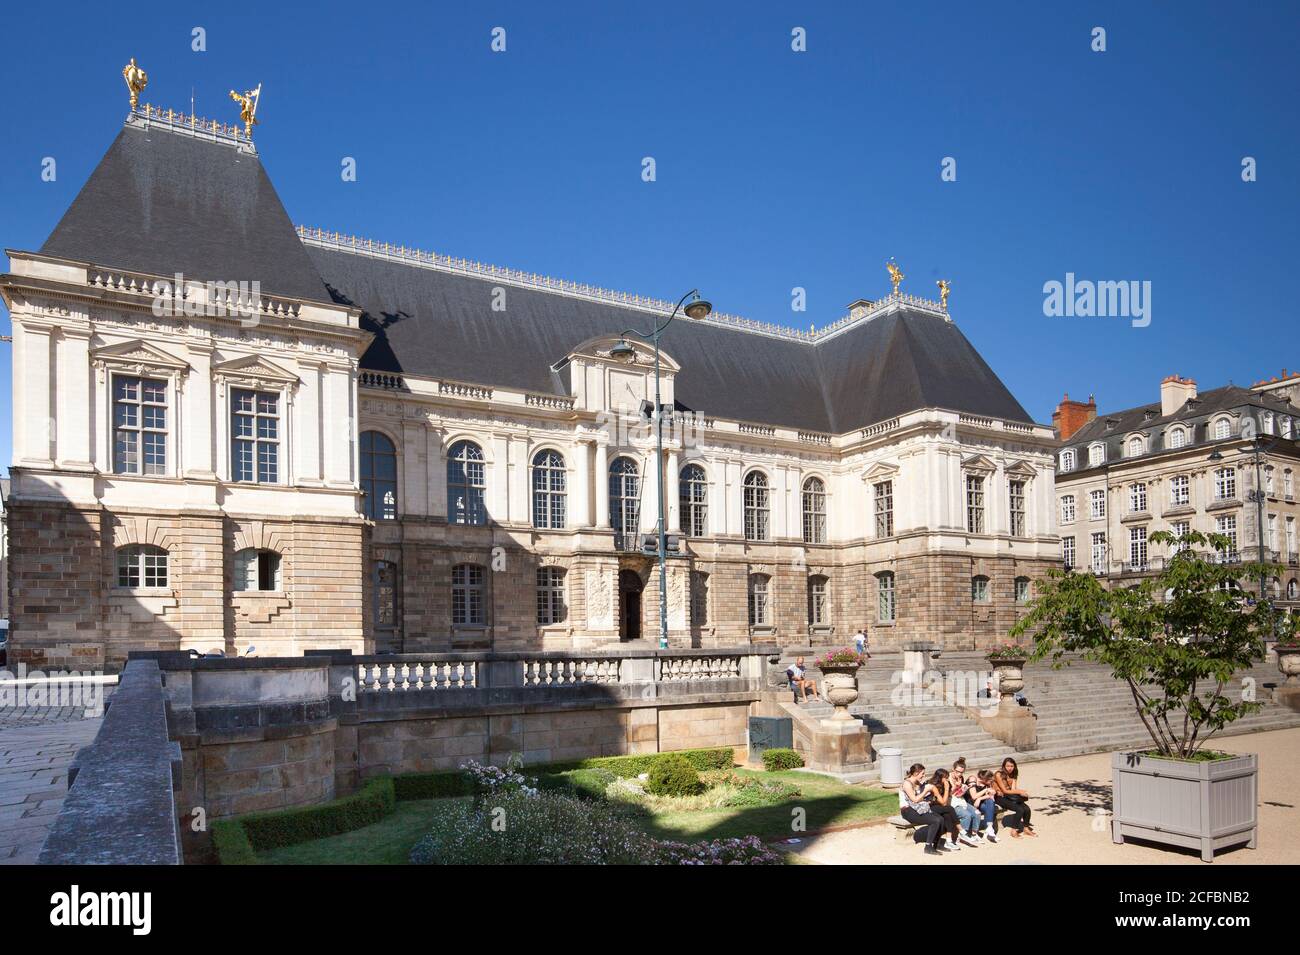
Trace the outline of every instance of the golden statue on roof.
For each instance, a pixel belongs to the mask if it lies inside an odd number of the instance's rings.
[[[232,100],[240,104],[240,118],[244,125],[245,137],[251,140],[253,126],[257,124],[256,113],[260,96],[260,83],[256,89],[239,94],[234,90],[229,91],[229,95]]]
[[[146,72],[137,65],[133,56],[127,65],[123,68],[122,73],[130,94],[130,105],[133,110],[138,106],[140,92],[147,86],[148,78]]]
[[[905,277],[892,257],[886,264],[887,269],[889,273],[893,294],[898,294],[900,285]]]
[[[950,293],[950,282],[945,279],[941,279],[936,282],[940,292],[940,301],[942,309],[946,311],[947,309],[948,298]]]

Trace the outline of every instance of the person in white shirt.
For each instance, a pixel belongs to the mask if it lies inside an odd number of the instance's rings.
[[[806,677],[805,659],[800,656],[786,671],[790,686],[801,697],[800,702],[807,702],[809,692],[815,700],[820,698],[814,681]]]
[[[859,628],[853,639],[854,645],[856,650],[859,655],[869,657],[868,648],[868,639],[865,625]]]

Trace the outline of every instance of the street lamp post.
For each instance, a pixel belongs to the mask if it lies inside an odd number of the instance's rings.
[[[659,585],[659,648],[665,650],[668,646],[666,564],[666,520],[663,439],[663,421],[660,373],[660,335],[681,311],[692,319],[703,319],[711,313],[711,304],[701,298],[697,289],[684,294],[667,319],[647,333],[634,329],[626,329],[620,337],[620,342],[610,350],[611,358],[631,363],[635,361],[636,351],[626,340],[629,334],[651,342],[654,349],[655,364],[654,369],[655,394],[654,411],[656,426],[656,480],[658,504],[657,526]],[[683,306],[690,297],[690,303]]]

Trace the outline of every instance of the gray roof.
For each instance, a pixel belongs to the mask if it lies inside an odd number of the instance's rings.
[[[1098,441],[1108,444],[1107,458],[1118,452],[1125,438],[1134,433],[1144,433],[1149,437],[1148,454],[1164,450],[1164,435],[1168,427],[1176,423],[1186,425],[1191,433],[1189,444],[1198,444],[1212,439],[1208,431],[1211,419],[1220,412],[1248,413],[1253,409],[1300,418],[1300,410],[1289,402],[1234,385],[1204,391],[1170,415],[1163,415],[1160,401],[1098,416],[1071,436],[1062,447],[1085,447]]]
[[[257,156],[165,128],[124,127],[41,250],[43,254],[127,270],[168,276],[177,270],[198,281],[259,281],[267,293],[360,306],[363,326],[377,336],[361,361],[364,368],[545,393],[563,393],[565,384],[550,367],[589,339],[651,324],[653,315],[619,305],[530,288],[508,286],[505,311],[492,311],[493,280],[302,243]],[[1033,421],[954,324],[924,310],[905,308],[876,315],[813,343],[759,333],[719,323],[678,320],[663,335],[663,349],[682,365],[676,399],[687,408],[709,415],[813,431],[842,433],[927,406],[1023,422]]]
[[[1027,422],[1032,420],[954,324],[922,310],[905,309],[871,318],[814,344],[776,337],[716,323],[678,319],[663,333],[662,348],[682,366],[676,385],[677,400],[687,408],[710,415],[821,432],[842,433],[919,408],[936,407]],[[493,291],[499,281],[310,245],[307,250],[338,301],[364,310],[362,325],[377,336],[361,362],[365,368],[546,393],[562,393],[563,385],[550,368],[588,339],[651,325],[653,317],[645,312],[536,289],[507,286],[505,311],[492,311]]]
[[[158,127],[147,130],[125,125],[40,251],[47,255],[118,269],[167,276],[179,271],[194,281],[259,281],[263,292],[312,301],[331,301],[257,156],[235,150],[233,145],[205,141]]]

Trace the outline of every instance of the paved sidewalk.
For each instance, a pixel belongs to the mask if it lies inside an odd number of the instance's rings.
[[[75,708],[47,708],[43,716],[31,710],[10,712],[8,722],[0,722],[0,864],[33,864],[67,792],[67,767],[79,749],[93,740],[103,718],[80,719],[81,710],[65,713]]]
[[[933,857],[924,855],[920,844],[898,842],[893,826],[875,826],[807,838],[802,845],[789,847],[804,861],[823,864],[908,864],[945,867],[998,864],[1033,864],[1204,865],[1197,851],[1129,841],[1119,846],[1112,842],[1109,815],[1095,816],[1092,810],[1110,808],[1111,790],[1110,752],[1021,764],[1021,787],[1030,792],[1034,826],[1039,836],[1014,839],[1004,833],[999,843]],[[1258,849],[1232,848],[1215,855],[1214,865],[1253,864],[1300,864],[1300,728],[1215,739],[1212,748],[1235,753],[1256,753],[1260,756],[1259,788],[1260,792]]]

